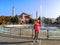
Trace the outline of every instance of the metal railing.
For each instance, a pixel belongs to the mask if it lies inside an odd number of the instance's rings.
[[[29,28],[21,28],[20,27],[18,28],[18,27],[4,27],[4,32],[3,33],[9,33],[11,36],[13,33],[15,34],[16,33],[16,31],[19,31],[17,32],[21,37],[22,35],[28,35],[29,34],[29,36],[31,36],[33,38],[34,37],[34,30],[33,29],[29,29]],[[39,38],[44,37],[45,36],[48,39],[52,37],[54,37],[54,36],[60,38],[60,33],[59,33],[59,30],[49,30],[47,29],[47,30],[41,30],[39,35],[40,37]],[[15,30],[13,31],[13,30]],[[15,33],[14,32],[15,31]],[[45,35],[43,36],[43,35]],[[28,29],[29,29],[29,30]],[[58,31],[58,32],[57,31]],[[25,34],[26,33],[26,34]],[[30,34],[29,33],[30,33]],[[56,34],[56,35],[55,34]]]

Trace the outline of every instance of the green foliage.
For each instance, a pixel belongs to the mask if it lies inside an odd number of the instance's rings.
[[[57,21],[60,20],[60,16],[56,18]]]
[[[48,20],[46,19],[44,19],[45,24],[49,24]]]
[[[17,15],[16,16],[11,18],[10,21],[10,22],[14,24],[19,22]]]
[[[34,24],[34,19],[30,18],[29,20],[29,24]]]
[[[41,20],[41,17],[39,15],[38,20]]]
[[[51,24],[52,22],[52,20],[48,18],[45,18],[44,20],[45,24]]]

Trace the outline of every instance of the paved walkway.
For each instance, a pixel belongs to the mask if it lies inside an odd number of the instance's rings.
[[[43,38],[39,38],[39,42],[38,43],[34,42],[33,41],[32,37],[30,36],[18,36],[12,35],[0,34],[0,45],[60,45],[60,39],[49,39]]]

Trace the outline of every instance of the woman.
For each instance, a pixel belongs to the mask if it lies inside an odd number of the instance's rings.
[[[38,36],[40,29],[41,24],[40,20],[36,20],[34,25],[34,29],[35,33],[34,40],[38,41],[36,40],[38,40]]]

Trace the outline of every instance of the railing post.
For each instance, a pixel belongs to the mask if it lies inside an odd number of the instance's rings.
[[[33,28],[32,30],[32,39],[33,37]]]
[[[10,32],[10,36],[12,33],[11,30],[12,32],[12,27],[9,27]]]
[[[5,27],[3,27],[3,35],[5,32]]]
[[[21,27],[20,29],[20,37],[21,35]]]
[[[49,30],[47,28],[47,40],[49,37]]]

